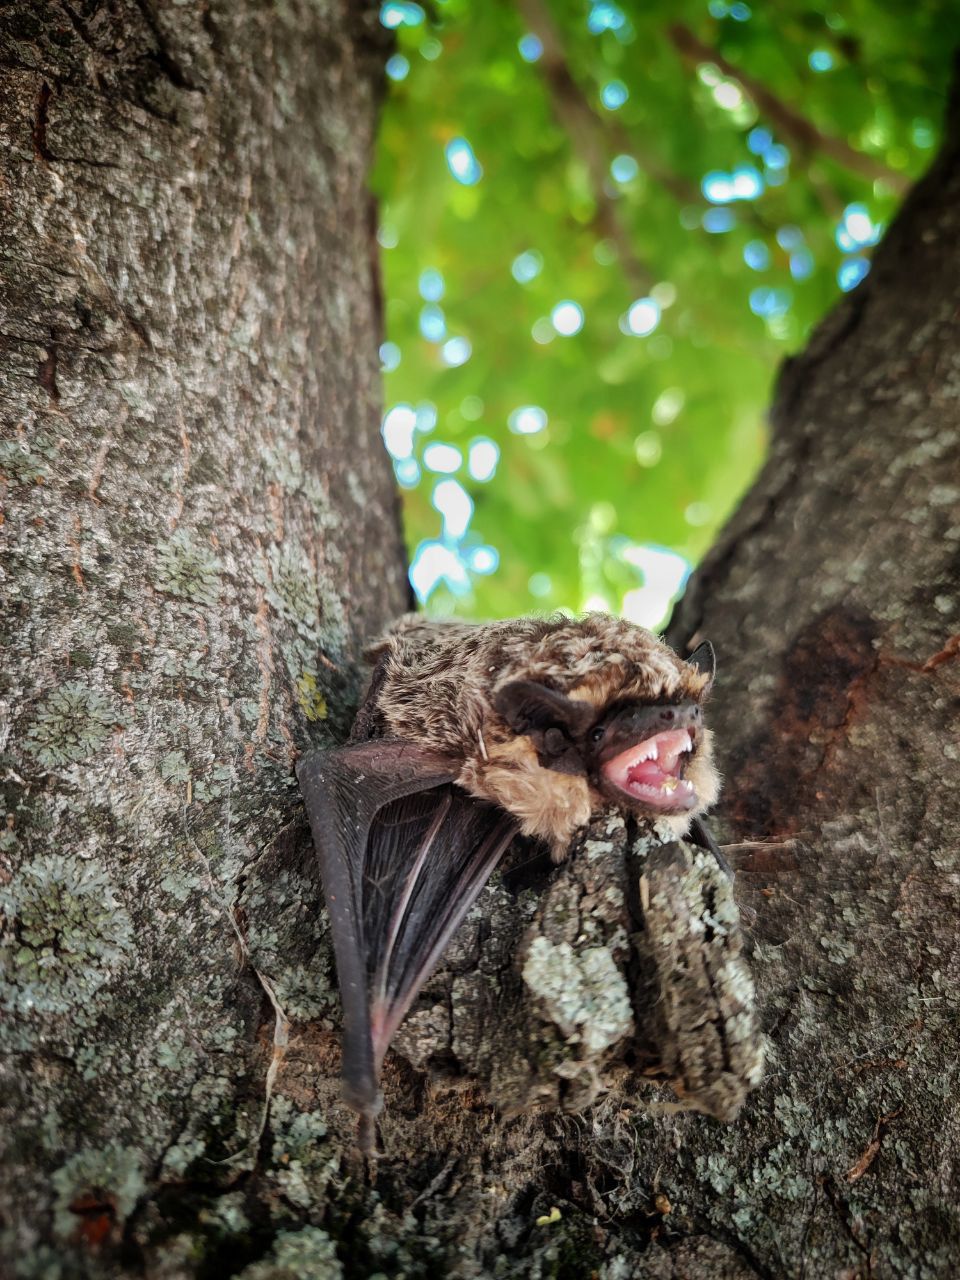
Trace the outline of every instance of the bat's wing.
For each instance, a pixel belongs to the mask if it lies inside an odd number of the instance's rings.
[[[450,761],[404,741],[378,740],[305,756],[298,769],[319,862],[332,929],[343,1008],[343,1073],[345,1098],[361,1115],[361,1147],[373,1150],[373,1119],[379,1108],[379,1073],[383,1057],[399,1024],[496,865],[517,828],[510,816],[454,787]]]

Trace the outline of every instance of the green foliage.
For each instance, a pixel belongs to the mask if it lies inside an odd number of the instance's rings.
[[[929,162],[938,132],[949,68],[952,5],[936,2],[888,5],[875,0],[843,0],[821,9],[803,1],[656,0],[617,5],[594,0],[439,1],[435,7],[386,3],[381,20],[399,31],[374,183],[383,201],[381,237],[387,304],[386,403],[420,410],[411,446],[395,445],[411,548],[441,537],[441,517],[431,504],[438,481],[456,479],[476,504],[466,533],[446,538],[447,548],[464,567],[485,543],[500,552],[495,573],[453,572],[428,598],[431,611],[501,616],[532,609],[605,605],[652,624],[679,583],[680,561],[651,560],[644,547],[666,547],[695,563],[762,463],[766,444],[765,412],[776,367],[867,265],[873,240],[894,212],[902,192]],[[481,436],[495,442],[502,456],[492,480],[471,479],[465,466],[470,443]],[[440,440],[459,449],[465,461],[450,477],[426,469],[423,451]],[[550,314],[565,299],[583,309],[583,329],[569,337],[557,333]],[[509,418],[521,405],[542,407],[548,425],[527,435],[510,431]],[[449,338],[467,338],[470,358],[451,367],[443,355]],[[628,331],[627,310],[640,298],[650,299],[636,314],[643,336]],[[444,153],[451,142],[460,148],[458,181]]]

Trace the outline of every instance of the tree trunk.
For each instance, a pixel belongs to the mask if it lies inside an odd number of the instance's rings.
[[[317,883],[309,860],[294,878],[255,877],[303,826],[291,762],[309,735],[344,734],[355,699],[356,645],[408,605],[393,475],[379,441],[379,304],[373,210],[366,188],[383,60],[375,6],[295,0],[269,5],[235,0],[154,8],[150,0],[6,5],[1,14],[3,313],[0,328],[5,565],[2,768],[6,822],[0,841],[5,1228],[0,1274],[55,1275],[74,1267],[195,1272],[194,1244],[141,1243],[198,1222],[203,1187],[242,1187],[259,1155],[275,1026],[258,961],[295,929],[309,964],[318,948]],[[272,994],[294,1016],[309,1016],[329,988],[328,953],[321,949],[319,973],[274,965]],[[214,1197],[208,1235],[233,1237],[241,1191],[236,1202]]]
[[[637,1002],[636,878],[650,836],[601,819],[558,873],[517,851],[512,871],[488,887],[386,1064],[385,1158],[373,1176],[352,1156],[353,1118],[338,1103],[337,1003],[317,881],[290,767],[301,744],[343,732],[356,696],[355,642],[404,607],[402,558],[389,472],[376,440],[376,300],[364,178],[374,111],[373,19],[347,4],[219,4],[154,11],[134,3],[18,11],[3,33],[8,318],[0,385],[14,428],[2,445],[10,558],[4,672],[12,732],[3,757],[8,817],[2,850],[6,1271],[19,1276],[286,1277],[556,1277],[950,1276],[960,1244],[958,1081],[957,677],[960,472],[957,333],[960,126],[878,251],[872,274],[823,326],[780,381],[772,459],[693,585],[672,629],[679,645],[707,633],[722,655],[713,718],[727,777],[722,823],[740,866],[738,893],[753,913],[753,965],[768,1044],[766,1079],[733,1124],[648,1104],[670,1097],[643,1080],[643,1057],[622,1047]],[[569,981],[531,962],[565,944]],[[588,990],[584,945],[607,966]],[[606,997],[634,979],[632,1011]]]

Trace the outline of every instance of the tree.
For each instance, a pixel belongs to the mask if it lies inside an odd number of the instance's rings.
[[[955,1185],[958,961],[955,767],[958,436],[955,394],[959,111],[951,112],[945,148],[878,250],[873,271],[780,378],[771,460],[687,594],[671,632],[678,646],[710,633],[723,662],[714,718],[728,779],[722,824],[740,864],[739,892],[755,913],[753,965],[770,1053],[766,1080],[734,1125],[646,1109],[653,1094],[627,1062],[610,1065],[607,1097],[567,1115],[550,1106],[505,1120],[489,1104],[487,1088],[510,1092],[496,1036],[501,1009],[534,1009],[515,961],[522,934],[545,902],[573,904],[585,929],[617,927],[622,906],[580,892],[591,857],[626,875],[628,834],[601,823],[556,880],[534,862],[489,887],[386,1072],[385,1160],[372,1183],[350,1154],[352,1119],[337,1103],[336,1003],[319,891],[290,767],[299,747],[343,733],[357,694],[356,645],[406,603],[395,503],[376,439],[376,293],[365,189],[378,63],[370,17],[303,3],[279,7],[55,9],[9,14],[4,39],[8,267],[2,396],[15,428],[4,444],[10,579],[4,673],[12,734],[6,744],[3,915],[5,1268],[14,1275],[300,1276],[435,1275],[626,1276],[949,1275],[960,1238]]]

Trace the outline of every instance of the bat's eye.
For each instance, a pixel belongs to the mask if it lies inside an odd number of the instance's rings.
[[[600,742],[605,733],[605,728],[602,726],[597,726],[590,732],[590,740],[595,743]]]

